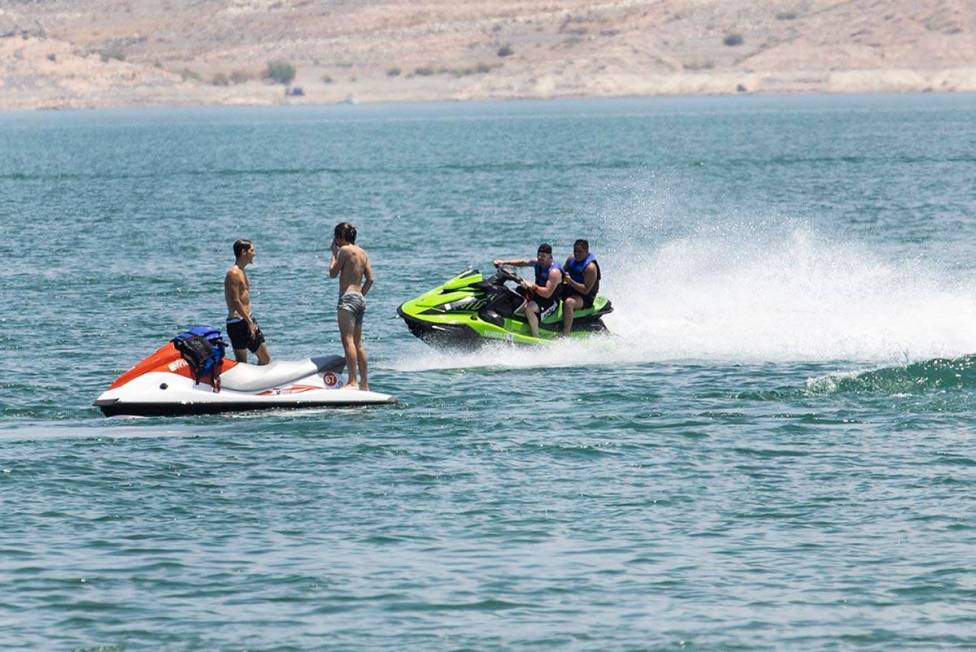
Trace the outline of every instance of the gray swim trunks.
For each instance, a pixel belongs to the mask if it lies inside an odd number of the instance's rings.
[[[365,299],[361,293],[356,291],[348,291],[340,297],[337,304],[337,310],[346,310],[352,314],[357,325],[361,325],[363,320],[366,309],[366,304]]]

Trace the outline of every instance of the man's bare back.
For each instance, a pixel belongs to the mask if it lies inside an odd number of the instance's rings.
[[[372,284],[372,271],[367,253],[359,245],[347,244],[337,249],[336,261],[339,269],[339,290],[340,296],[351,290],[358,292],[365,296]]]

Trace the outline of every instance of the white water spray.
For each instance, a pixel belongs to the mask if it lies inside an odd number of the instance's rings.
[[[695,358],[753,361],[843,360],[889,360],[954,355],[976,350],[976,286],[947,279],[944,273],[914,261],[895,263],[882,260],[862,245],[829,240],[793,223],[782,229],[762,230],[747,228],[735,232],[699,233],[667,242],[645,253],[627,251],[609,257],[605,292],[616,299],[618,310],[608,324],[640,359]]]

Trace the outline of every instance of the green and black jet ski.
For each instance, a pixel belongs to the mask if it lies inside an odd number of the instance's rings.
[[[549,314],[544,316],[540,325],[540,338],[532,337],[525,315],[515,313],[524,301],[523,294],[505,283],[510,282],[518,288],[518,277],[511,268],[499,267],[493,276],[486,278],[476,269],[466,270],[440,286],[400,305],[397,313],[406,323],[412,334],[431,345],[473,348],[492,340],[520,344],[547,344],[562,336],[563,302],[559,301]],[[598,294],[592,307],[575,311],[571,336],[578,337],[607,331],[601,317],[613,311],[611,302]]]

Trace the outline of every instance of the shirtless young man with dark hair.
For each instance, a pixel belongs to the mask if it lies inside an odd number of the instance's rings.
[[[241,239],[234,243],[233,248],[236,260],[226,273],[224,282],[225,296],[228,311],[226,330],[230,338],[236,361],[246,363],[248,350],[257,355],[259,365],[267,365],[271,360],[263,334],[251,313],[249,280],[244,268],[253,261],[256,250],[250,240]]]
[[[329,273],[331,278],[339,277],[339,298],[337,306],[337,318],[344,350],[349,378],[346,388],[368,390],[367,354],[362,342],[362,327],[366,306],[365,297],[373,283],[373,275],[368,255],[362,248],[355,244],[357,233],[356,228],[351,224],[344,222],[335,226],[331,250]]]

